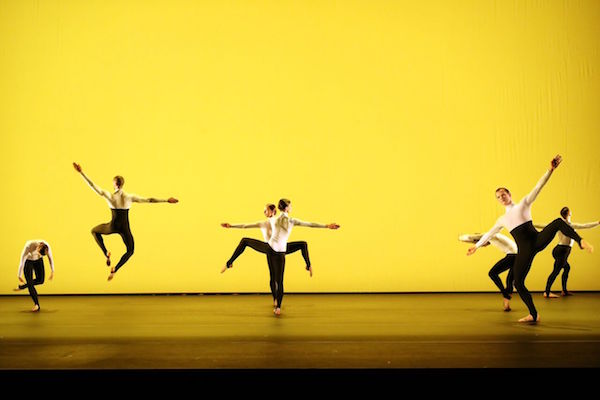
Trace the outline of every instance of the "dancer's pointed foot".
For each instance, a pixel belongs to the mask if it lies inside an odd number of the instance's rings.
[[[35,305],[32,309],[32,312],[36,312],[40,310],[40,309],[39,305]]]
[[[13,291],[17,292],[22,290],[24,290],[19,287],[15,287],[17,288],[13,288]]]
[[[504,299],[503,302],[504,302],[503,306],[503,310],[506,312],[507,312],[511,311],[510,304],[510,300],[508,299]]]
[[[108,277],[107,280],[107,281],[111,281],[113,279],[116,272],[115,272],[114,268],[115,267],[111,268],[111,272]]]
[[[530,314],[525,317],[518,320],[518,322],[535,322],[539,322],[541,319],[539,313],[536,320],[534,321],[534,320],[531,314]]]
[[[590,243],[585,240],[581,240],[581,248],[585,250],[589,253],[593,253],[594,248]]]
[[[310,277],[314,276],[313,275],[312,265],[311,267],[310,265],[307,269],[309,272]]]
[[[106,258],[106,265],[109,266],[111,265],[111,259],[110,261],[111,254],[110,250],[108,253],[107,251]]]
[[[560,297],[551,292],[546,293],[545,291],[543,295],[546,298],[557,298]]]
[[[221,271],[221,273],[223,273],[228,269],[233,268],[233,264],[226,264]]]
[[[278,316],[281,314],[281,309],[278,307],[274,309],[274,314]]]
[[[567,291],[562,291],[561,294],[563,296],[573,296],[573,294],[571,292]]]

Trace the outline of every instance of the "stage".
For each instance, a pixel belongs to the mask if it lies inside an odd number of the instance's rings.
[[[264,294],[222,295],[160,295],[40,296],[41,313],[29,312],[33,302],[26,296],[0,296],[0,368],[6,370],[41,369],[79,370],[132,369],[154,369],[341,368],[381,369],[394,368],[547,368],[600,367],[600,293],[579,293],[569,298],[545,299],[538,292],[533,296],[542,319],[538,325],[521,324],[516,321],[528,312],[518,297],[513,298],[511,312],[502,312],[500,294],[290,294],[285,296],[281,317],[274,317],[270,296]]]

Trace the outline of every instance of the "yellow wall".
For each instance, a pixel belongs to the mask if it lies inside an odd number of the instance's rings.
[[[600,176],[600,2],[596,1],[206,1],[50,1],[0,0],[0,5],[0,180],[3,189],[0,204],[0,293],[13,293],[21,247],[28,238],[46,238],[54,248],[57,273],[54,281],[43,286],[42,293],[181,292],[255,292],[268,290],[265,257],[248,251],[224,276],[218,272],[243,235],[261,238],[258,231],[223,230],[218,223],[260,220],[263,203],[285,197],[293,199],[293,215],[303,219],[342,224],[339,232],[295,227],[291,240],[308,240],[316,275],[309,280],[299,254],[287,257],[286,291],[453,291],[494,290],[486,272],[502,254],[490,247],[467,259],[467,245],[457,242],[459,233],[487,230],[503,211],[494,198],[494,188],[504,184],[519,198],[532,188],[556,152],[565,159],[533,207],[534,221],[549,222],[565,204],[571,206],[575,221],[599,220]],[[126,177],[125,190],[143,195],[180,198],[180,204],[136,204],[130,213],[137,253],[109,284],[103,258],[90,234],[90,227],[110,219],[107,204],[90,190],[70,165],[79,161],[92,179],[107,189],[116,173]],[[571,290],[600,290],[600,251],[591,256],[574,249]],[[541,290],[553,262],[548,250],[537,258],[527,282],[530,289]],[[117,260],[124,247],[115,235],[106,240]],[[583,233],[600,250],[600,228]]]

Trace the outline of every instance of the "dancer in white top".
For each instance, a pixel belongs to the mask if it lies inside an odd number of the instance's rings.
[[[553,270],[548,278],[544,295],[545,298],[555,298],[559,297],[551,292],[551,287],[561,270],[563,270],[562,279],[562,296],[568,296],[572,295],[567,288],[567,283],[570,270],[570,266],[568,260],[574,240],[567,236],[566,236],[559,232],[558,235],[558,243],[553,249],[552,254],[555,261]],[[568,207],[563,207],[560,212],[561,217],[574,229],[588,229],[593,228],[599,225],[600,221],[585,223],[577,223],[571,222],[571,212]],[[546,225],[534,224],[535,227],[542,230]]]
[[[273,204],[267,204],[263,212],[268,219],[253,223],[236,224],[222,223],[221,226],[225,228],[238,228],[242,229],[255,228],[259,228],[265,240],[261,241],[251,238],[243,237],[230,259],[226,263],[221,272],[222,274],[228,269],[232,268],[235,260],[242,254],[247,246],[263,254],[268,254],[270,248],[268,244],[272,231],[270,220],[276,215],[276,206]],[[288,242],[286,254],[291,254],[300,250],[306,263],[306,269],[310,274],[312,278],[312,268],[309,256],[307,242],[303,241]],[[270,286],[273,297],[273,304],[276,306],[275,282],[273,274],[273,270],[269,257],[267,257],[270,275]]]
[[[145,198],[124,192],[122,188],[124,184],[124,179],[121,175],[113,177],[114,192],[110,193],[94,184],[83,172],[79,164],[73,163],[75,170],[79,172],[88,185],[99,195],[103,197],[107,202],[112,212],[112,220],[108,223],[98,225],[92,229],[92,234],[106,258],[106,263],[108,267],[112,264],[110,258],[111,254],[105,247],[102,235],[120,234],[126,247],[126,252],[121,258],[117,265],[111,268],[108,280],[112,280],[117,271],[122,267],[133,254],[134,250],[134,240],[130,228],[128,215],[129,209],[133,203],[176,203],[179,201],[172,197],[168,199]]]
[[[44,283],[45,275],[43,256],[48,256],[51,272],[48,280],[52,280],[54,275],[54,262],[50,245],[44,240],[31,240],[26,242],[21,254],[18,272],[18,280],[22,283],[13,291],[19,291],[28,288],[31,297],[34,303],[33,312],[40,311],[38,295],[34,285],[40,285]],[[22,278],[23,272],[25,276],[25,282]],[[35,278],[32,277],[35,273]]]
[[[515,286],[522,300],[528,307],[530,314],[518,321],[520,322],[538,322],[540,318],[534,305],[531,295],[525,285],[525,279],[528,273],[535,255],[550,243],[558,231],[559,231],[577,241],[581,248],[592,252],[594,248],[585,241],[563,220],[559,218],[555,220],[540,232],[534,229],[531,214],[531,207],[543,187],[547,182],[553,172],[563,160],[559,154],[551,161],[550,168],[542,177],[532,191],[517,204],[513,203],[510,191],[505,188],[497,188],[496,193],[496,198],[506,209],[506,213],[498,219],[495,225],[477,243],[474,247],[469,248],[467,255],[471,255],[504,227],[509,230],[518,246],[518,253],[513,268]]]
[[[503,296],[504,311],[510,311],[510,301],[512,297],[513,289],[513,274],[512,267],[514,263],[518,249],[515,242],[503,234],[499,233],[490,238],[490,239],[483,247],[487,246],[491,244],[507,255],[503,259],[499,260],[490,270],[488,274],[494,283],[500,290]],[[459,236],[459,240],[468,243],[475,243],[479,241],[484,234],[479,233],[473,234],[464,234]],[[508,271],[505,288],[499,276],[503,271]]]
[[[271,258],[271,262],[275,283],[275,292],[277,305],[273,312],[277,315],[281,315],[281,305],[284,293],[283,280],[284,276],[285,258],[287,247],[287,241],[294,225],[319,228],[337,229],[341,226],[335,223],[327,224],[321,224],[303,221],[288,217],[291,210],[291,201],[287,199],[281,199],[278,204],[278,208],[282,212],[279,217],[270,220],[272,232],[272,234],[268,242],[270,250],[267,256]]]

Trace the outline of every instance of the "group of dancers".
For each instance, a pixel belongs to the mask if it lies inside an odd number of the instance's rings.
[[[575,229],[592,228],[600,223],[574,224],[570,222],[571,213],[567,207],[561,209],[561,218],[557,218],[547,225],[534,225],[532,221],[531,210],[532,205],[538,195],[562,160],[562,156],[558,155],[550,163],[550,167],[538,182],[531,192],[515,205],[511,193],[507,188],[501,187],[496,190],[496,198],[505,208],[505,214],[498,218],[493,227],[486,234],[461,235],[458,239],[468,242],[476,241],[475,245],[468,249],[467,255],[473,255],[478,248],[492,244],[499,248],[506,253],[506,257],[498,262],[489,272],[489,276],[499,288],[504,298],[504,311],[510,311],[510,301],[513,288],[513,284],[530,313],[518,321],[536,323],[541,319],[536,309],[531,295],[524,283],[536,255],[547,247],[558,232],[559,236],[559,245],[554,248],[553,255],[555,259],[554,270],[548,279],[544,295],[546,297],[558,297],[550,292],[552,284],[559,273],[563,269],[563,295],[569,295],[566,285],[570,267],[567,261],[573,241],[577,242],[580,248],[593,253],[593,247],[579,236]],[[505,288],[497,274],[509,270]],[[516,242],[499,233],[502,228],[508,229]],[[536,231],[536,226],[542,231]]]
[[[568,296],[567,281],[570,269],[568,258],[574,241],[582,248],[592,253],[593,247],[579,236],[575,229],[586,229],[598,226],[600,222],[583,224],[571,223],[571,211],[566,206],[560,211],[561,217],[546,225],[532,224],[531,207],[538,195],[562,160],[558,154],[550,163],[550,167],[529,194],[515,204],[509,189],[501,187],[496,190],[496,198],[505,208],[505,214],[499,218],[491,229],[485,234],[467,234],[459,236],[459,240],[476,244],[468,250],[467,255],[472,255],[481,247],[494,245],[507,255],[488,272],[490,277],[503,295],[504,311],[510,311],[510,301],[515,287],[530,313],[518,321],[537,323],[540,319],[530,293],[524,283],[536,254],[546,248],[558,232],[559,244],[553,249],[554,268],[547,281],[544,297],[551,298],[559,297],[550,292],[553,283],[562,269],[562,296]],[[287,242],[295,225],[317,228],[340,229],[337,223],[323,224],[307,222],[291,217],[291,200],[281,199],[277,206],[268,203],[264,210],[265,220],[253,223],[236,224],[222,223],[223,228],[260,228],[264,241],[244,237],[222,269],[221,273],[233,268],[233,264],[247,247],[266,255],[275,315],[280,315],[284,291],[285,255],[300,251],[311,277],[313,273],[308,251],[308,246],[305,241]],[[80,165],[73,163],[75,169],[95,192],[107,201],[112,213],[112,221],[95,227],[90,231],[102,251],[110,270],[108,281],[112,279],[134,253],[134,242],[129,223],[129,209],[133,203],[178,203],[177,199],[171,197],[167,199],[147,198],[123,192],[124,178],[118,175],[113,179],[114,191],[110,193],[94,184],[84,173]],[[44,283],[44,270],[43,257],[48,256],[52,272],[49,279],[53,279],[54,267],[50,245],[45,240],[31,240],[26,243],[22,252],[18,273],[20,284],[14,291],[28,289],[34,304],[32,311],[40,311],[39,302],[35,286]],[[111,254],[106,248],[102,236],[119,233],[127,249],[116,265],[111,267]],[[506,227],[513,237],[514,241],[499,232]],[[498,274],[508,271],[505,287]],[[277,208],[281,213],[277,217]]]

